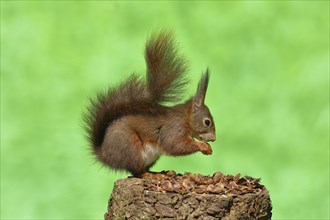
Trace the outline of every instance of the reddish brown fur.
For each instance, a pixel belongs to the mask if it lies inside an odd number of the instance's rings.
[[[100,161],[114,169],[130,171],[135,177],[145,173],[156,161],[161,154],[165,154],[174,156],[185,155],[200,151],[204,154],[212,154],[212,149],[206,142],[215,140],[215,128],[212,116],[204,103],[209,77],[208,72],[203,74],[195,96],[184,103],[168,107],[163,106],[162,102],[177,101],[182,93],[183,86],[188,82],[185,78],[185,61],[178,53],[174,46],[173,38],[169,32],[164,31],[157,35],[153,35],[149,40],[146,47],[147,77],[146,81],[137,76],[133,75],[117,87],[110,88],[106,94],[99,94],[97,99],[91,103],[88,114],[85,118],[90,139],[94,152]],[[192,138],[196,138],[204,142],[197,142]]]

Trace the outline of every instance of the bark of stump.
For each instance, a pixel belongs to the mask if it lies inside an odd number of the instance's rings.
[[[259,179],[255,179],[251,177],[240,177],[239,174],[235,176],[216,173],[211,177],[188,173],[181,175],[172,171],[155,174],[151,174],[142,178],[127,178],[116,181],[108,206],[108,211],[105,215],[105,220],[130,219],[219,219],[227,220],[242,219],[257,219],[264,220],[271,219],[271,214],[272,206],[268,190],[263,185],[259,184]]]

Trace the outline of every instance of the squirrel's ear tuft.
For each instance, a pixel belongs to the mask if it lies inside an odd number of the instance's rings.
[[[204,102],[208,85],[209,79],[209,72],[208,68],[207,68],[204,74],[202,74],[201,78],[198,84],[197,90],[194,99],[194,104],[196,108],[200,107],[200,106],[204,105]]]

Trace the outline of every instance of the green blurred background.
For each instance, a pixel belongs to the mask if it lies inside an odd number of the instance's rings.
[[[329,5],[329,1],[301,1],[167,2],[47,1],[1,1],[1,219],[102,219],[115,180],[126,177],[127,173],[115,173],[96,164],[91,156],[83,132],[82,114],[89,99],[98,91],[121,81],[133,71],[144,74],[145,68],[143,53],[146,37],[153,31],[167,26],[173,29],[182,51],[190,61],[192,82],[187,91],[187,97],[194,93],[200,74],[208,66],[211,71],[211,79],[206,101],[214,116],[217,128],[217,141],[212,144],[214,152],[210,157],[199,153],[185,157],[162,157],[152,171],[170,170],[208,174],[220,171],[226,174],[240,174],[263,178],[261,182],[268,187],[273,204],[273,219],[329,219]]]

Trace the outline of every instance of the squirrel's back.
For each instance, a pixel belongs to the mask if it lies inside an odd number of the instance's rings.
[[[130,75],[126,80],[119,85],[114,87],[110,87],[107,92],[98,94],[96,98],[92,100],[84,117],[85,121],[87,134],[94,151],[98,151],[103,142],[106,131],[109,125],[115,120],[126,115],[157,115],[165,112],[166,107],[162,106],[162,103],[178,101],[181,97],[184,86],[187,82],[185,75],[186,67],[185,61],[178,53],[175,47],[176,46],[170,32],[163,31],[158,34],[150,37],[146,44],[145,56],[147,67],[146,80],[135,74]]]

